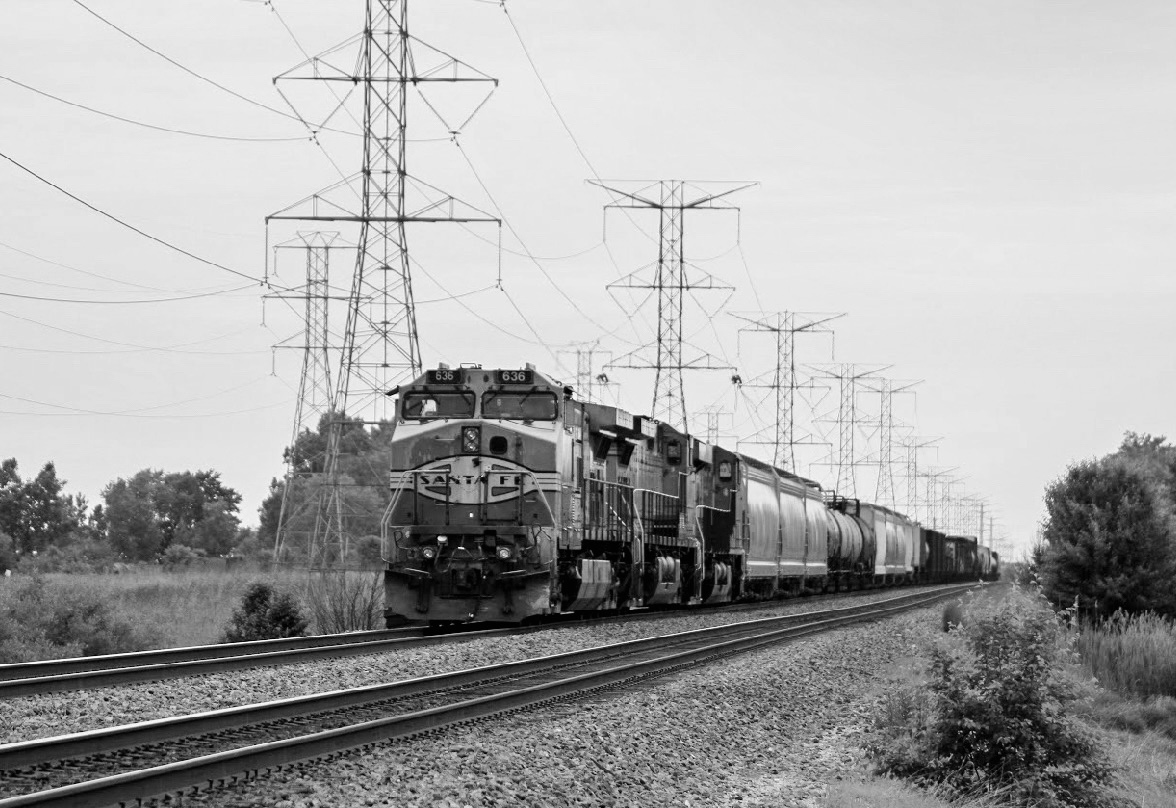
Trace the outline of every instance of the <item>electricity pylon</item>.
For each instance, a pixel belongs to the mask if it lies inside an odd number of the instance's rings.
[[[883,377],[877,378],[868,377],[862,380],[863,392],[878,393],[880,400],[878,426],[878,470],[875,495],[875,503],[897,509],[897,499],[894,482],[894,461],[893,456],[894,428],[893,400],[895,395],[909,393],[914,394],[913,388],[922,381],[897,381]]]
[[[408,94],[432,82],[498,82],[485,74],[410,35],[408,28],[408,0],[366,0],[363,32],[302,63],[274,79],[279,92],[303,119],[310,119],[293,105],[280,87],[303,81],[339,83],[348,93],[341,98],[328,83],[333,98],[328,115],[312,123],[320,130],[340,116],[356,93],[362,106],[362,168],[356,173],[266,218],[267,222],[284,220],[357,223],[357,258],[351,282],[325,453],[324,483],[319,490],[310,567],[330,566],[347,554],[348,539],[340,481],[339,455],[344,425],[386,423],[395,402],[384,394],[399,383],[419,375],[422,369],[406,225],[417,222],[500,223],[497,219],[407,173]],[[454,138],[462,126],[442,120]]]
[[[811,375],[837,381],[839,390],[838,409],[834,418],[820,417],[813,420],[820,422],[834,422],[838,432],[838,452],[835,460],[831,457],[827,463],[816,465],[829,465],[837,468],[836,490],[841,496],[857,497],[857,469],[859,454],[856,449],[856,433],[865,420],[858,407],[857,396],[862,380],[888,370],[891,366],[842,363],[833,365],[814,365],[806,366]]]
[[[705,351],[695,348],[692,357],[685,356],[683,335],[683,304],[687,292],[722,290],[732,293],[734,289],[687,262],[684,249],[685,212],[689,210],[739,210],[719,201],[755,183],[725,184],[731,186],[712,192],[701,191],[696,184],[683,181],[658,181],[629,191],[613,181],[590,181],[621,198],[605,208],[656,210],[659,216],[658,258],[655,263],[608,285],[609,290],[622,288],[650,290],[656,294],[658,315],[656,340],[609,363],[606,367],[655,371],[651,416],[686,432],[689,428],[682,374],[686,370],[732,370]]]
[[[289,290],[267,294],[267,298],[302,302],[304,325],[301,345],[293,345],[294,337],[279,342],[274,348],[299,348],[303,353],[291,441],[286,456],[286,469],[274,545],[275,559],[281,559],[284,546],[291,541],[291,526],[297,522],[309,503],[297,499],[305,491],[299,481],[323,469],[324,456],[300,457],[298,451],[299,438],[305,433],[317,431],[322,418],[331,414],[334,401],[331,355],[332,341],[329,325],[329,304],[331,297],[329,286],[330,253],[339,234],[332,232],[299,232],[296,239],[275,246],[274,251],[305,251],[305,284]],[[306,536],[306,548],[309,558],[311,536]],[[280,263],[275,256],[275,268]]]
[[[922,449],[934,448],[941,438],[935,437],[921,437],[910,433],[899,437],[898,444],[904,456],[904,475],[906,494],[905,512],[914,520],[921,522],[928,518],[923,511],[924,507],[920,499],[918,486],[919,472],[918,452]]]
[[[599,349],[599,339],[595,342],[576,344],[576,347],[557,351],[557,357],[574,354],[576,362],[575,366],[576,370],[574,389],[581,400],[589,402],[603,402],[602,392],[615,385],[603,371],[598,373],[595,358],[599,353],[611,358],[613,352]]]
[[[795,446],[799,443],[809,445],[814,443],[813,436],[804,436],[799,442],[795,434],[795,399],[799,384],[795,352],[796,335],[800,333],[834,333],[829,323],[846,315],[827,313],[802,313],[785,311],[772,314],[752,315],[732,313],[733,316],[749,324],[740,329],[740,333],[767,332],[775,335],[775,369],[742,383],[744,388],[759,388],[773,391],[775,404],[775,419],[771,426],[762,429],[747,439],[740,440],[740,444],[773,445],[773,464],[787,471],[796,472]]]

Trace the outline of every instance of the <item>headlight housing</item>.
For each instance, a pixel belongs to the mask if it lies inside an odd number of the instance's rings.
[[[505,545],[497,547],[497,557],[502,560],[509,560],[513,554],[512,547]]]
[[[480,426],[470,425],[462,427],[461,433],[462,439],[462,450],[466,453],[478,453],[481,447],[480,440]]]
[[[426,546],[421,549],[421,554],[424,559],[430,560],[436,557],[437,553],[437,548],[430,546]]]

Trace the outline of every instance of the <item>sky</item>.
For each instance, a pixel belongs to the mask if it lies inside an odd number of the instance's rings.
[[[1042,491],[1073,462],[1113,451],[1126,430],[1176,436],[1175,318],[1176,96],[1175,6],[1167,2],[852,0],[572,2],[561,0],[419,0],[410,6],[412,34],[500,81],[487,101],[454,139],[447,130],[482,98],[468,88],[428,87],[429,107],[410,97],[409,172],[504,220],[501,253],[495,227],[424,225],[409,233],[424,362],[517,367],[531,361],[554,376],[574,376],[574,342],[621,356],[649,340],[655,316],[648,301],[605,288],[657,256],[652,213],[603,211],[611,197],[587,179],[755,182],[730,200],[740,212],[687,214],[687,256],[735,292],[692,296],[682,326],[690,341],[751,380],[775,364],[770,341],[738,332],[734,311],[844,312],[834,338],[801,337],[798,359],[881,366],[889,379],[920,384],[895,400],[895,418],[917,435],[940,439],[918,459],[921,469],[947,469],[998,518],[997,534],[1018,549],[1029,545],[1043,515]],[[321,132],[313,141],[275,90],[274,77],[361,30],[360,0],[201,0],[184,4],[113,0],[3,0],[0,12],[0,298],[0,457],[14,456],[29,476],[48,461],[94,504],[106,483],[144,468],[213,469],[244,495],[243,520],[251,525],[291,435],[301,355],[276,343],[299,344],[299,316],[257,281],[276,268],[267,247],[295,236],[264,218],[360,168],[360,140],[350,133]],[[732,444],[771,422],[760,391],[732,387],[728,372],[688,374],[687,407],[722,409],[723,441]],[[614,395],[632,412],[649,411],[651,374],[616,370]],[[297,87],[300,113],[311,118],[327,101],[317,87]],[[302,268],[293,252],[276,260],[280,283],[297,284]],[[352,267],[336,257],[331,282],[345,288]],[[800,471],[828,483],[836,472],[816,465]]]

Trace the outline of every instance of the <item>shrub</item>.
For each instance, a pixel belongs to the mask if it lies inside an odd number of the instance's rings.
[[[371,630],[381,626],[383,599],[382,579],[379,573],[341,571],[324,571],[310,581],[307,590],[307,598],[310,603],[316,626],[321,633],[338,633],[361,630]]]
[[[1064,711],[1076,694],[1062,677],[1059,664],[1068,653],[1057,618],[1041,600],[1016,591],[996,604],[970,603],[963,626],[954,630],[933,649],[929,683],[922,693],[912,689],[891,695],[877,717],[868,750],[880,770],[931,788],[941,787],[960,797],[1002,791],[1011,803],[1026,806],[1096,806],[1104,804],[1103,788],[1111,779],[1111,766],[1091,735]]]
[[[123,615],[97,592],[90,589],[48,582],[41,576],[31,576],[6,584],[0,604],[0,662],[5,663],[77,656],[87,656],[134,651],[153,645],[157,639],[154,634]]]
[[[234,611],[222,638],[223,642],[235,642],[301,636],[305,636],[308,623],[292,594],[276,591],[273,586],[265,582],[251,582],[242,597],[240,608]]]
[[[193,560],[204,555],[204,553],[186,545],[180,544],[172,544],[163,553],[162,563],[165,569],[172,570],[183,567],[189,566]]]

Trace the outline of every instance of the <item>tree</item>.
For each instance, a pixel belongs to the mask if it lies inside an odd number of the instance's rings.
[[[260,521],[259,542],[272,544],[276,537],[286,487],[289,483],[283,532],[292,540],[284,543],[283,561],[304,556],[315,527],[315,508],[326,480],[323,474],[327,441],[332,423],[341,423],[338,468],[340,488],[345,516],[344,531],[354,537],[378,533],[387,493],[390,444],[394,425],[387,422],[368,427],[363,421],[331,412],[321,418],[316,431],[304,430],[285,451],[283,456],[294,472],[289,481],[275,479],[259,510]]]
[[[145,468],[129,479],[119,478],[107,485],[103,492],[105,503],[104,515],[110,542],[121,555],[132,560],[146,560],[154,558],[165,549],[162,522],[155,505],[155,495],[163,483],[163,472]]]
[[[1045,501],[1047,512],[1043,535],[1048,544],[1041,560],[1041,578],[1045,594],[1057,603],[1077,603],[1087,613],[1108,615],[1121,608],[1131,613],[1151,609],[1169,614],[1176,613],[1176,595],[1171,584],[1176,572],[1176,552],[1173,547],[1174,525],[1168,482],[1155,476],[1154,470],[1163,466],[1155,460],[1159,444],[1133,445],[1105,458],[1075,463],[1046,490]]]
[[[176,542],[193,546],[215,555],[226,553],[232,548],[239,524],[236,512],[241,503],[241,495],[221,482],[219,472],[211,471],[165,473],[154,469],[144,469],[128,480],[120,478],[109,484],[102,493],[107,505],[101,515],[107,526],[107,534],[119,552],[129,558],[140,560],[156,558]]]
[[[10,458],[0,463],[0,531],[9,535],[13,550],[22,553],[30,553],[66,543],[73,532],[79,529],[85,518],[86,503],[83,497],[73,497],[63,493],[65,481],[58,478],[54,462],[47,462],[33,480],[21,480],[16,459]]]

